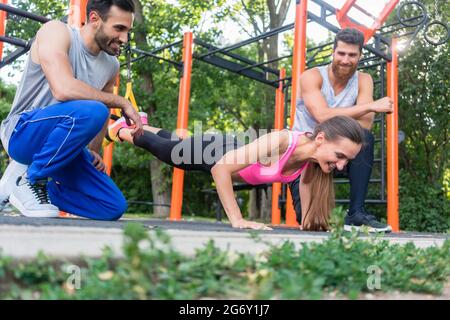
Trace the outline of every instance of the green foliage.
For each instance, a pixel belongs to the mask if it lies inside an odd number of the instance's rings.
[[[450,229],[450,216],[449,199],[445,194],[443,187],[439,184],[435,185],[430,185],[422,182],[426,180],[425,174],[418,174],[411,176],[409,172],[402,170],[400,173],[400,205],[401,209],[400,220],[400,228],[403,230],[409,230],[431,232],[445,232]]]
[[[446,231],[449,227],[450,211],[448,205],[449,197],[444,193],[445,177],[445,172],[449,167],[449,161],[450,95],[449,88],[450,71],[448,67],[450,45],[432,46],[425,41],[421,32],[419,36],[401,57],[399,65],[399,129],[405,132],[405,141],[399,145],[399,159],[401,171],[400,178],[400,219],[401,227],[408,230],[429,231]],[[435,11],[435,1],[429,0],[423,2],[426,6],[432,20],[436,19],[444,22],[449,20],[449,3],[444,1],[438,3],[438,12]]]
[[[15,91],[16,90],[14,86],[5,84],[0,80],[0,121],[6,118],[10,110],[12,103],[14,99]],[[2,147],[0,154],[0,172],[3,172],[6,167],[8,157],[6,153]]]
[[[8,85],[4,84],[0,79],[0,119],[5,119],[8,114],[10,110],[11,105],[13,101],[15,93],[15,87],[11,85]]]
[[[102,256],[97,259],[82,259],[78,263],[81,273],[80,288],[72,288],[69,278],[68,268],[72,263],[51,260],[42,254],[29,261],[17,262],[0,254],[0,298],[27,299],[200,299],[205,298],[238,299],[318,299],[326,297],[332,293],[356,299],[362,292],[369,292],[367,284],[372,274],[370,268],[379,269],[380,289],[384,293],[394,290],[440,294],[450,274],[450,240],[446,241],[441,247],[417,248],[411,243],[404,245],[392,245],[383,239],[361,240],[356,233],[343,233],[341,229],[336,229],[327,240],[322,242],[297,244],[286,242],[276,245],[268,244],[268,249],[260,255],[238,254],[219,249],[212,240],[196,251],[193,256],[186,256],[173,249],[169,235],[162,231],[149,232],[143,225],[134,223],[125,226],[122,256],[118,258],[109,248],[105,248]]]

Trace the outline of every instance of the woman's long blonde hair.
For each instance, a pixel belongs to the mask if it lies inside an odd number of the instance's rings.
[[[328,230],[329,226],[328,222],[330,214],[334,207],[335,201],[335,197],[333,179],[333,174],[323,172],[318,163],[310,162],[303,178],[303,183],[307,184],[311,184],[310,189],[311,197],[308,209],[303,220],[302,226],[304,230],[320,231],[321,230]],[[317,125],[312,136],[308,136],[311,140],[315,139],[319,132],[323,132],[327,140],[332,142],[342,138],[347,138],[351,141],[357,144],[363,144],[364,140],[364,132],[358,121],[346,116],[335,116]]]

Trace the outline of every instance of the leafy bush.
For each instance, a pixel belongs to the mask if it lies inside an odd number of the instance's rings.
[[[400,226],[402,230],[410,230],[428,232],[447,232],[450,228],[450,219],[449,200],[445,193],[443,186],[436,186],[427,184],[425,177],[421,177],[419,172],[419,177],[413,177],[405,171],[400,171]]]
[[[401,245],[392,245],[381,239],[361,240],[356,233],[348,234],[339,229],[335,230],[328,239],[320,243],[307,243],[297,246],[292,242],[275,245],[268,244],[268,250],[260,255],[237,254],[217,248],[212,241],[196,251],[194,257],[187,257],[174,250],[166,233],[159,231],[150,234],[143,225],[134,223],[126,225],[122,259],[114,258],[113,252],[106,247],[100,259],[84,259],[78,264],[81,271],[80,289],[76,289],[68,283],[67,264],[50,260],[42,254],[32,261],[18,262],[0,255],[0,298],[29,299],[198,299],[202,298],[237,299],[319,299],[331,292],[354,299],[362,292],[367,292],[371,266],[377,268],[380,276],[380,287],[382,291],[398,290],[440,294],[450,274],[450,239],[440,247],[416,248],[413,244]],[[255,241],[261,241],[256,234]]]

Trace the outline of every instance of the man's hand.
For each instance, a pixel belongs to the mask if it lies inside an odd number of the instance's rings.
[[[98,171],[106,173],[106,166],[104,163],[102,158],[99,154],[92,150],[89,150],[93,156],[94,158],[94,159],[92,163]]]
[[[392,99],[388,97],[384,97],[373,102],[370,106],[370,108],[372,112],[383,113],[392,113],[393,111],[393,103]]]
[[[266,230],[274,230],[264,224],[256,222],[250,221],[248,221],[244,219],[240,219],[232,223],[232,227],[234,228],[245,229]]]
[[[126,102],[124,106],[122,108],[122,113],[126,120],[128,125],[130,125],[130,119],[134,124],[135,126],[131,133],[132,137],[138,137],[142,135],[143,135],[143,125],[139,114],[134,108],[129,101],[124,99]]]

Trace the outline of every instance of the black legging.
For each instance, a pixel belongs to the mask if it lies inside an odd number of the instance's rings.
[[[210,172],[211,168],[219,161],[226,152],[236,149],[242,145],[235,137],[218,134],[210,134],[198,135],[184,139],[181,139],[169,131],[161,129],[157,134],[147,131],[141,136],[133,138],[134,144],[150,152],[161,161],[172,166],[185,170],[191,171],[195,170],[199,171]]]

